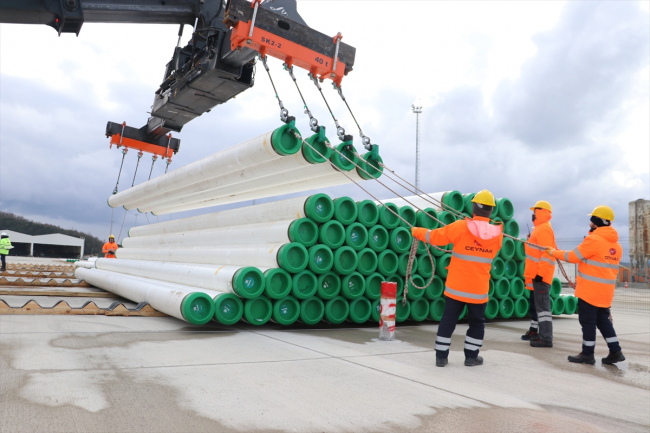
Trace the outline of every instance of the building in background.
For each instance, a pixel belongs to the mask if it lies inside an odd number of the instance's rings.
[[[10,250],[10,256],[28,256],[58,258],[83,258],[84,248],[84,238],[78,238],[62,234],[50,234],[33,236],[9,230],[0,230],[7,233],[14,248]]]
[[[629,250],[630,262],[630,281],[635,282],[648,282],[650,278],[650,268],[649,264],[650,256],[650,200],[640,199],[629,203],[629,240],[630,246]]]

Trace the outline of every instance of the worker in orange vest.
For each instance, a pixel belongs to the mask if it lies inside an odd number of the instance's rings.
[[[503,239],[502,225],[491,225],[489,218],[496,203],[493,195],[486,189],[476,194],[472,200],[473,218],[459,220],[440,229],[432,230],[416,227],[412,228],[412,235],[419,240],[434,245],[440,246],[452,243],[453,249],[444,292],[446,298],[445,309],[438,330],[435,347],[436,355],[436,366],[443,367],[447,364],[452,335],[459,318],[465,307],[468,308],[469,329],[466,334],[464,347],[465,359],[464,366],[475,366],[483,364],[483,358],[478,356],[484,335],[485,310],[488,300],[489,285],[492,262],[501,248]]]
[[[550,291],[555,269],[555,259],[543,251],[525,244],[526,255],[524,276],[527,290],[533,290],[529,297],[529,313],[531,317],[530,329],[522,336],[522,340],[530,340],[530,345],[534,347],[553,347],[553,334]],[[552,208],[549,202],[543,200],[538,202],[531,208],[533,212],[532,219],[534,227],[528,242],[545,247],[556,248],[554,232],[550,222],[552,215]]]
[[[109,241],[103,245],[102,252],[104,254],[104,258],[116,258],[115,253],[117,251],[118,247],[117,243],[115,241],[114,235],[111,234],[109,237]]]
[[[613,364],[625,360],[610,317],[610,309],[614,295],[619,268],[619,264],[622,257],[623,250],[618,241],[618,232],[610,225],[614,219],[614,212],[609,206],[597,206],[590,215],[590,233],[579,246],[571,251],[565,251],[554,249],[547,250],[554,258],[572,263],[578,263],[575,294],[578,299],[578,307],[579,321],[582,327],[583,337],[582,352],[576,356],[569,356],[568,361],[578,363],[595,364],[594,352],[596,341],[596,327],[600,330],[609,348],[609,355],[601,360],[603,364]]]

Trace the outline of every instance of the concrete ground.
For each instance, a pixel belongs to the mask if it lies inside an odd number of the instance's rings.
[[[627,361],[615,366],[568,364],[566,356],[580,352],[581,334],[576,315],[554,318],[555,348],[535,350],[519,338],[528,326],[525,321],[496,321],[487,325],[483,354],[485,365],[473,368],[463,367],[463,335],[468,326],[460,323],[453,338],[449,366],[436,369],[434,347],[436,324],[398,326],[397,342],[378,342],[376,328],[281,328],[274,325],[223,327],[215,324],[199,328],[172,318],[84,316],[0,316],[0,432],[246,432],[292,431],[301,432],[597,432],[647,432],[650,428],[650,316],[615,313],[615,324]],[[607,348],[600,337],[596,349],[597,357],[606,356]]]

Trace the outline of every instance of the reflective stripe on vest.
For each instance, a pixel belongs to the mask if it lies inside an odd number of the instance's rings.
[[[526,259],[528,259],[534,262],[538,262],[541,260],[539,259],[534,257],[529,255],[530,254],[526,254]]]
[[[475,294],[471,293],[463,292],[449,288],[448,286],[445,286],[445,291],[449,292],[451,294],[456,296],[479,300],[488,300],[488,294]]]
[[[583,279],[599,283],[606,284],[616,284],[617,280],[615,279],[607,279],[593,276],[585,274],[584,273],[579,271],[578,274]]]
[[[566,251],[564,254],[564,260],[567,262],[569,262],[568,253],[570,252]]]
[[[547,257],[541,257],[541,260],[553,265],[555,265],[555,259],[545,258]]]
[[[468,255],[457,253],[456,251],[452,251],[452,257],[455,257],[459,259],[474,262],[490,264],[492,263],[493,259],[482,257]]]
[[[619,266],[615,264],[603,263],[588,259],[583,260],[584,263],[589,265],[598,267],[610,269],[614,269],[618,270]]]
[[[426,241],[426,242],[430,244],[431,243],[430,240],[430,234],[431,230],[428,230],[425,237]]]
[[[575,249],[571,251],[577,256],[579,260],[584,261],[585,259],[585,258],[576,247]]]

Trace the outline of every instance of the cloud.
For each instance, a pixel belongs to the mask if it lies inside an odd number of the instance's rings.
[[[624,236],[628,201],[649,195],[648,168],[632,172],[618,145],[624,126],[631,122],[647,131],[647,116],[629,113],[647,113],[648,78],[640,73],[648,66],[648,16],[633,2],[568,2],[558,18],[550,11],[538,27],[547,29],[528,40],[529,27],[537,23],[535,15],[551,10],[539,3],[511,6],[479,5],[480,13],[460,3],[416,3],[435,10],[436,27],[420,16],[412,31],[420,35],[413,39],[431,42],[434,54],[422,52],[421,45],[402,47],[400,41],[382,37],[380,45],[369,35],[374,30],[351,21],[345,39],[358,47],[358,61],[344,85],[345,94],[366,134],[379,144],[386,165],[413,183],[415,156],[415,117],[409,106],[419,96],[424,102],[421,166],[422,188],[431,192],[455,189],[466,192],[489,188],[499,197],[511,197],[517,210],[516,217],[525,229],[531,203],[541,198],[554,203],[554,222],[558,236],[578,236],[586,232],[586,213],[603,202],[616,208],[618,228]],[[143,41],[131,41],[132,27],[89,25],[78,38],[41,38],[35,27],[25,27],[40,44],[49,66],[23,72],[11,62],[20,62],[20,52],[3,44],[0,107],[0,206],[4,210],[69,227],[84,228],[105,239],[110,226],[111,210],[105,203],[114,186],[122,157],[114,148],[110,150],[102,132],[108,119],[140,127],[147,119],[146,111],[175,41],[175,28],[147,25],[148,38],[167,42],[151,47]],[[278,106],[263,68],[258,69],[254,88],[188,124],[181,133],[182,147],[170,166],[172,170],[279,126]],[[280,94],[305,137],[310,133],[296,89],[276,60],[269,61]],[[336,142],[333,122],[321,98],[302,70],[295,73],[314,115],[327,127],[330,139]],[[335,91],[328,85],[322,88],[338,119],[362,152],[355,123]],[[315,28],[326,30],[340,13],[320,12],[314,15],[313,4],[300,5],[313,16],[304,18]],[[135,151],[126,155],[119,190],[131,185],[136,162]],[[124,233],[136,221],[135,211],[125,214],[122,208],[113,210],[113,231],[118,232],[124,217]],[[365,192],[346,186],[325,190],[333,196],[351,195],[357,199],[367,198]],[[365,186],[381,200],[396,195],[374,182]],[[151,159],[147,156],[140,161],[136,184],[147,179]],[[174,218],[250,204],[245,203],[178,214]],[[383,181],[401,195],[412,194],[384,177]],[[349,2],[349,9],[368,13],[365,3]],[[152,176],[162,175],[165,166],[158,160]],[[485,13],[492,13],[497,25],[486,25]],[[645,150],[650,144],[645,137],[637,145]],[[137,225],[146,223],[146,216],[139,215]],[[104,44],[115,33],[115,44]],[[129,52],[120,52],[119,46],[129,46]],[[636,154],[633,147],[626,150],[627,156]],[[394,20],[382,15],[377,22]],[[637,136],[627,134],[627,143]]]

